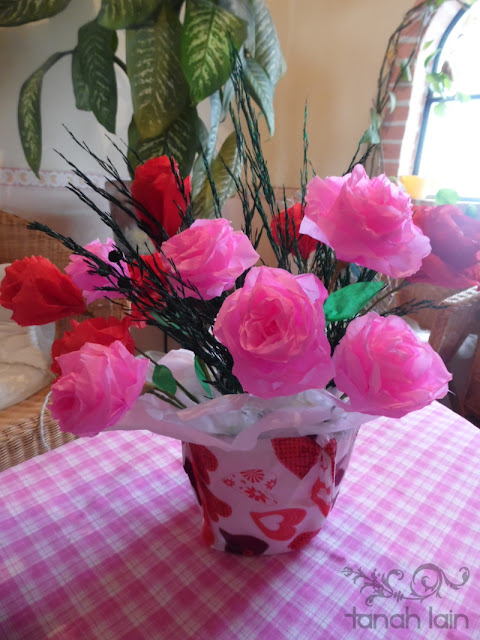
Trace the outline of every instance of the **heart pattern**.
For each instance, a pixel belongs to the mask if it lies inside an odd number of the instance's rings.
[[[288,547],[293,550],[299,550],[306,546],[320,531],[322,529],[318,529],[318,530],[307,532],[302,533],[297,536],[289,543]]]
[[[315,439],[307,436],[305,437],[279,438],[270,440],[279,462],[301,480],[303,479],[317,462],[319,459],[321,449]]]
[[[221,528],[219,530],[226,542],[225,551],[236,554],[246,556],[255,556],[263,554],[269,547],[268,543],[256,537],[248,535],[237,535],[231,534]]]
[[[317,479],[312,489],[311,496],[312,501],[317,505],[324,516],[326,518],[330,510],[331,504],[331,488],[326,486],[320,479]],[[319,495],[322,493],[324,495]]]
[[[218,467],[218,461],[215,455],[205,446],[191,443],[189,445],[195,467],[198,474],[202,481],[206,484],[210,484],[209,471],[215,471]]]
[[[232,515],[232,510],[231,506],[214,495],[206,485],[201,485],[201,489],[200,489],[204,504],[209,515],[212,521],[218,522],[220,516],[226,518]]]
[[[302,549],[319,533],[326,517],[330,514],[349,460],[354,440],[348,430],[344,433],[349,440],[337,443],[335,436],[305,436],[260,440],[253,450],[237,452],[188,443],[184,443],[184,467],[198,495],[203,513],[202,537],[207,546],[242,556],[266,555]]]
[[[297,531],[296,526],[303,521],[307,513],[305,509],[297,508],[291,508],[265,512],[250,512],[250,515],[258,528],[270,539],[282,541],[288,540],[296,535]]]

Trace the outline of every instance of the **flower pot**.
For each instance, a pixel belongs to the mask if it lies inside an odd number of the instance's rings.
[[[190,443],[183,443],[184,468],[195,491],[203,516],[202,536],[206,545],[215,549],[248,556],[280,553],[300,549],[311,541],[320,531],[336,500],[348,464],[359,427],[342,431],[301,437],[263,438],[257,440],[255,447],[248,451],[230,450]]]

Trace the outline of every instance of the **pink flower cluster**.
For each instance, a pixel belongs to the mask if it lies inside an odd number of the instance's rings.
[[[300,227],[300,233],[309,235],[333,248],[337,258],[369,268],[395,278],[406,277],[418,271],[423,259],[431,252],[430,241],[413,222],[410,198],[406,195],[384,175],[369,179],[362,165],[356,165],[351,173],[341,177],[329,177],[323,180],[317,176],[312,179],[307,188],[305,216]]]
[[[327,336],[324,304],[329,295],[323,283],[313,274],[293,275],[284,269],[254,266],[260,258],[247,237],[224,219],[196,220],[190,227],[165,240],[157,252],[144,258],[154,263],[166,288],[185,298],[211,300],[227,293],[212,329],[216,340],[227,348],[233,359],[233,371],[244,391],[265,399],[292,395],[311,389],[322,389],[333,383],[346,397],[345,410],[400,417],[445,395],[451,376],[437,354],[426,344],[420,341],[402,318],[363,312],[352,320],[333,354]],[[413,223],[411,201],[383,175],[369,181],[362,166],[356,166],[352,173],[341,178],[315,178],[308,184],[305,217],[297,206],[294,232],[310,242],[312,238],[333,247],[337,257],[397,278],[417,273],[430,250],[429,238]],[[127,327],[75,327],[67,346],[56,347],[56,366],[62,370],[52,389],[52,415],[60,421],[62,429],[81,435],[92,435],[115,424],[132,407],[144,388],[149,361],[133,357]],[[100,288],[111,285],[116,276],[104,277],[94,273],[83,257],[73,256],[67,271],[88,302],[113,295]],[[110,262],[110,252],[116,248],[112,241],[102,244],[98,240],[85,247],[119,273],[137,282],[139,265]],[[150,286],[149,299],[158,302],[158,315],[162,308],[161,294]],[[306,262],[315,248],[310,243],[302,256]],[[276,219],[277,233],[288,217]],[[9,289],[17,291],[16,280]]]
[[[330,347],[325,332],[325,318],[322,306],[328,294],[323,284],[312,274],[295,276],[284,270],[265,267],[252,269],[247,276],[243,287],[232,294],[223,303],[212,331],[218,340],[228,348],[234,359],[233,371],[246,391],[264,398],[289,395],[305,390],[324,387],[334,375],[330,355]]]

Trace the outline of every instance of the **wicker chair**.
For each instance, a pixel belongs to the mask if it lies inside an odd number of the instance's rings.
[[[45,399],[50,389],[50,385],[21,402],[0,412],[0,471],[45,452],[40,433],[40,416]],[[0,263],[10,263],[25,256],[40,255],[46,257],[62,271],[68,263],[70,252],[58,241],[41,232],[26,229],[28,222],[14,215],[0,211]],[[74,439],[74,435],[60,431],[58,424],[51,416],[47,408],[43,419],[45,440],[48,448],[53,449]],[[96,316],[114,315],[120,318],[123,314],[123,308],[106,300],[102,300],[90,305],[89,311]],[[61,336],[66,328],[70,327],[70,318],[57,322],[56,335]],[[85,319],[77,316],[78,320]]]
[[[447,289],[424,284],[415,284],[400,290],[396,303],[405,302],[414,298],[418,300],[430,299],[444,308],[438,309],[425,309],[411,316],[422,328],[430,331],[429,342],[432,347],[442,358],[448,367],[466,339],[471,333],[479,336],[474,357],[470,365],[464,390],[460,390],[455,379],[450,382],[450,402],[454,411],[476,423],[480,423],[480,293],[476,287],[461,291]]]

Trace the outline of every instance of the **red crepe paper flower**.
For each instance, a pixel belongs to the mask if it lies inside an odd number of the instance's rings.
[[[114,341],[120,341],[132,355],[135,350],[134,342],[129,330],[131,323],[130,318],[124,318],[120,320],[114,317],[105,318],[99,317],[86,320],[80,323],[72,319],[72,331],[64,333],[63,337],[57,340],[53,343],[51,352],[53,361],[51,368],[53,373],[60,375],[61,371],[60,367],[57,361],[57,357],[78,350],[86,343],[92,343],[107,346],[111,345]]]
[[[161,293],[154,280],[155,276],[166,286],[167,282],[166,273],[163,268],[162,257],[159,253],[142,256],[142,262],[155,273],[154,277],[149,269],[135,265],[130,267],[130,277],[134,281],[136,289],[140,289],[144,294],[143,298],[132,300],[132,306],[130,316],[130,320],[143,326],[149,314],[148,310],[155,306],[160,310],[163,305]]]
[[[453,205],[443,205],[435,207],[420,206],[415,209],[413,221],[430,239],[432,251],[423,261],[420,270],[408,278],[410,282],[422,282],[454,289],[463,289],[478,285],[480,281],[480,221],[473,219],[466,215],[457,207]]]
[[[293,239],[296,237],[299,252],[302,260],[306,261],[310,255],[314,252],[318,243],[315,239],[307,235],[300,234],[300,225],[303,219],[302,208],[301,203],[296,203],[291,207],[277,215],[273,218],[271,226],[274,239],[279,245],[283,245],[287,243],[288,236],[288,249],[294,256],[296,253]]]
[[[69,316],[86,313],[86,304],[81,291],[72,281],[70,277],[61,272],[51,261],[41,256],[34,256],[15,261],[5,270],[5,276],[0,285],[0,304],[4,307],[13,311],[12,319],[21,326],[30,326],[47,324]]]
[[[178,209],[184,212],[187,206],[183,195],[177,183],[176,177],[172,170],[170,159],[167,155],[151,159],[136,168],[131,190],[133,198],[140,202],[155,220],[162,225],[168,237],[175,236],[182,223],[182,216]],[[151,219],[142,210],[137,210],[138,218],[152,229],[153,238],[161,236],[160,230],[156,228]],[[191,181],[189,175],[184,182],[185,195],[189,198],[191,191]],[[175,171],[178,175],[178,164],[174,162]]]

